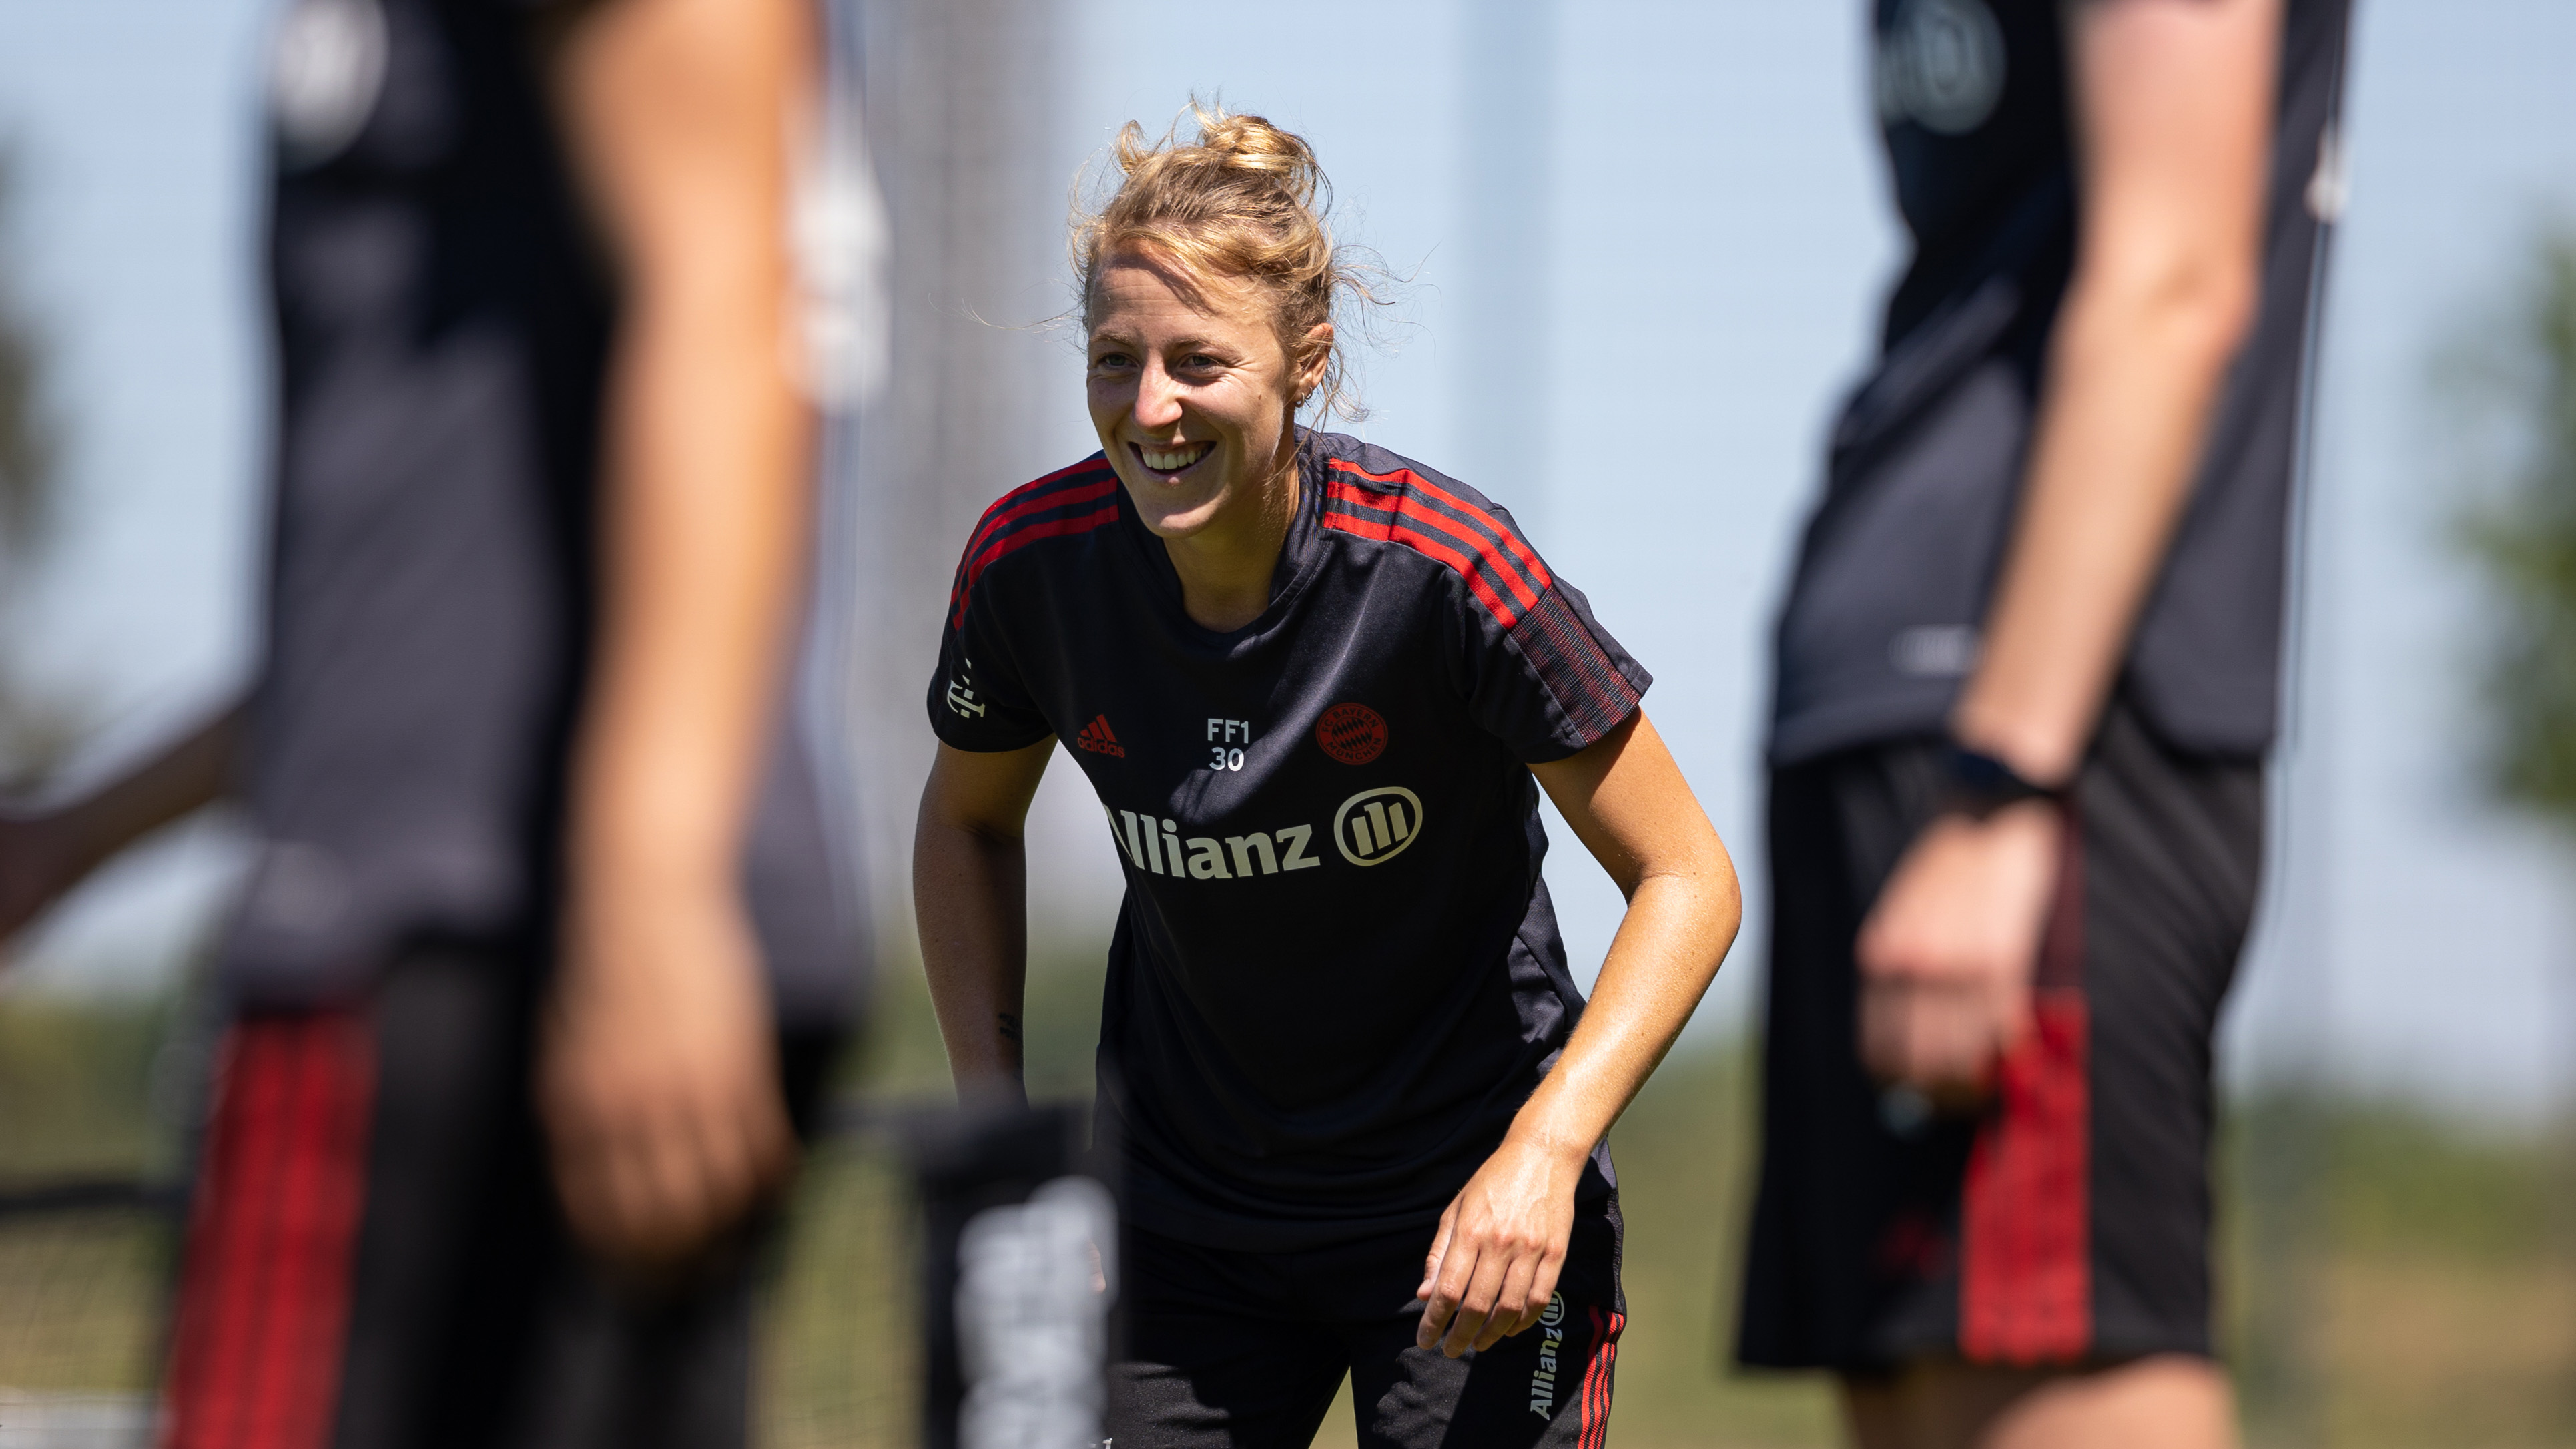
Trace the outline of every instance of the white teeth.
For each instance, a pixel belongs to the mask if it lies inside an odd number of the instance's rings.
[[[1205,455],[1213,444],[1199,443],[1176,449],[1163,449],[1140,445],[1139,450],[1143,461],[1149,469],[1160,472],[1176,472],[1193,464]]]

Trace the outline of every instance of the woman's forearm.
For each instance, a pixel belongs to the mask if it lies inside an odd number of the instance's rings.
[[[138,839],[219,799],[229,790],[242,738],[245,706],[236,702],[92,795],[60,813],[57,824],[76,874],[85,874]]]
[[[1026,864],[1022,838],[989,833],[935,818],[926,800],[914,850],[914,897],[926,977],[953,1075],[961,1095],[1019,1090],[1024,1067],[1021,1032],[1027,953]]]
[[[1558,1061],[1516,1117],[1509,1136],[1525,1146],[1542,1148],[1570,1165],[1592,1150],[1655,1068],[1695,1009],[1733,942],[1741,917],[1740,887],[1728,853],[1649,718],[1643,712],[1572,757],[1531,767],[1572,830],[1623,891],[1629,905],[1577,1027]]]
[[[1515,1118],[1510,1135],[1572,1161],[1589,1153],[1619,1117],[1670,1048],[1715,976],[1740,923],[1740,896],[1733,872],[1722,853],[1698,870],[1650,876],[1639,882],[1578,1026],[1558,1062]]]
[[[590,16],[564,54],[559,98],[581,179],[621,277],[623,309],[603,413],[600,623],[574,770],[571,843],[577,891],[601,874],[659,889],[730,890],[800,617],[810,533],[812,416],[788,369],[794,284],[784,216],[791,169],[786,127],[814,62],[803,9],[783,1],[653,0]]]

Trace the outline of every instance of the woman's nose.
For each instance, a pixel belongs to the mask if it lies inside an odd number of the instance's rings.
[[[1155,429],[1168,427],[1179,421],[1182,411],[1179,399],[1180,387],[1160,366],[1148,364],[1140,377],[1134,412],[1135,419],[1142,428]]]

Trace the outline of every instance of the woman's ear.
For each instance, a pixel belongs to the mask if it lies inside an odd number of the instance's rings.
[[[1331,323],[1325,322],[1310,328],[1298,346],[1298,366],[1294,392],[1301,403],[1313,394],[1323,381],[1331,359],[1335,330]]]

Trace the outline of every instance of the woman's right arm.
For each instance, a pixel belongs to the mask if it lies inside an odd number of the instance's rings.
[[[926,977],[960,1099],[1024,1100],[1021,1018],[1027,957],[1025,819],[1056,742],[1051,736],[1018,750],[982,753],[940,743],[918,812],[913,862],[915,910]]]
[[[140,838],[222,797],[229,788],[243,725],[244,707],[237,702],[199,725],[187,735],[81,800],[35,816],[0,813],[0,940],[5,940],[104,862]]]

